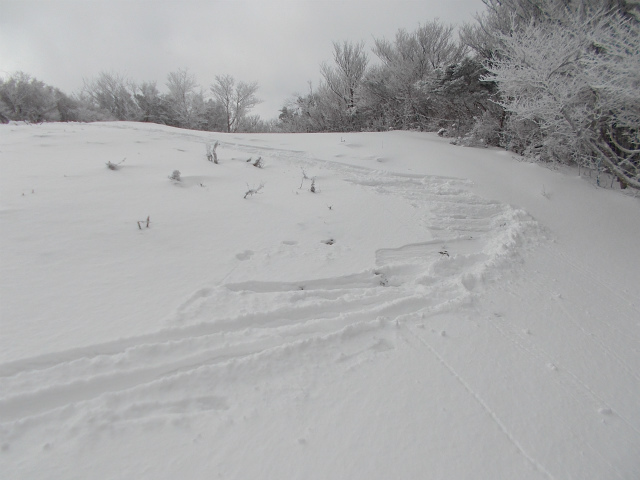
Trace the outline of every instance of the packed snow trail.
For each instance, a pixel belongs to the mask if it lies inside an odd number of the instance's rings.
[[[470,179],[424,172],[429,169],[388,146],[399,139],[418,151],[404,134],[388,136],[384,156],[378,150],[381,134],[310,136],[220,136],[220,166],[202,160],[210,134],[154,126],[122,124],[9,126],[3,132],[3,176],[21,180],[2,184],[3,274],[3,333],[4,359],[0,364],[0,469],[10,478],[100,478],[120,476],[146,478],[409,478],[628,479],[640,472],[639,292],[594,269],[548,228],[519,207],[478,196]],[[101,160],[129,148],[135,153],[120,172],[108,172]],[[151,229],[137,230],[130,211],[151,213]],[[264,193],[243,201],[244,185],[266,181]],[[31,153],[43,147],[59,162],[54,168]],[[28,161],[41,164],[35,181],[21,170]],[[185,182],[175,186],[165,176],[179,166]],[[319,191],[310,193],[300,168],[316,179]],[[265,169],[252,168],[245,160],[262,156]],[[104,236],[99,261],[86,261]],[[446,146],[445,152],[478,152]]]

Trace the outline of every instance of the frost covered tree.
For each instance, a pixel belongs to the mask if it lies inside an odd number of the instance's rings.
[[[368,58],[364,51],[364,42],[357,43],[345,42],[341,43],[333,42],[334,52],[334,64],[332,65],[325,62],[321,66],[321,73],[329,90],[336,96],[343,105],[346,110],[352,110],[356,108],[357,93],[365,73],[368,62]]]
[[[416,82],[416,87],[423,95],[428,96],[430,100],[429,105],[435,116],[431,123],[445,129],[448,135],[460,138],[459,142],[466,145],[499,145],[499,132],[503,119],[503,110],[495,104],[495,100],[497,91],[495,83],[482,80],[487,71],[477,59],[466,58],[461,61],[436,70],[424,80]]]
[[[621,13],[583,7],[571,9],[562,6],[562,11],[550,12],[558,21],[551,22],[532,19],[527,24],[496,35],[495,55],[485,63],[490,73],[485,79],[497,83],[501,96],[501,106],[511,114],[508,142],[518,142],[523,152],[544,160],[551,160],[565,163],[574,162],[592,168],[605,169],[618,178],[622,187],[640,188],[640,34],[638,22],[625,18]]]
[[[0,79],[0,119],[13,120],[24,120],[32,122],[55,121],[65,121],[76,120],[76,103],[58,89],[50,86],[38,80],[23,72],[16,72],[4,79]]]
[[[313,132],[329,130],[326,119],[323,114],[320,99],[317,93],[313,88],[312,82],[308,81],[309,90],[307,94],[295,94],[286,104],[281,110],[281,114],[279,118],[281,129],[288,132]]]
[[[324,83],[320,85],[316,93],[316,99],[318,103],[317,114],[321,111],[329,130],[354,130],[359,128],[361,123],[361,116],[358,110],[358,103],[362,81],[366,72],[368,61],[363,42],[355,43],[345,41],[341,43],[333,42],[333,63],[323,62],[320,68]]]
[[[364,98],[369,110],[376,110],[386,117],[385,122],[391,122],[390,126],[405,128],[421,128],[433,123],[435,117],[450,119],[434,102],[435,98],[432,84],[438,81],[437,76],[444,78],[444,70],[462,61],[467,49],[453,38],[454,27],[442,23],[437,19],[419,26],[416,30],[411,32],[401,29],[396,34],[393,42],[385,39],[376,39],[373,51],[382,62],[382,66],[372,69],[364,82],[365,88]]]
[[[525,26],[531,22],[542,23],[563,23],[568,15],[572,15],[579,11],[588,10],[592,11],[599,10],[607,12],[617,11],[626,18],[640,20],[640,3],[633,0],[491,0],[481,0],[485,7],[485,11],[475,16],[476,22],[463,25],[460,29],[460,36],[463,43],[469,47],[481,57],[487,59],[492,58],[499,43],[497,36],[501,34],[506,34]]]
[[[192,129],[202,129],[207,125],[206,108],[203,92],[197,90],[198,84],[194,75],[189,73],[187,69],[179,69],[168,74],[166,85],[169,91],[167,97],[171,118],[170,123],[175,126]]]
[[[226,132],[235,132],[241,130],[243,122],[248,113],[252,109],[261,101],[255,95],[258,89],[258,84],[255,82],[252,83],[238,82],[230,75],[224,75],[220,76],[216,76],[216,82],[210,88],[216,99],[223,108],[226,118]]]
[[[170,112],[168,102],[159,92],[155,82],[144,82],[138,86],[134,97],[140,111],[140,120],[144,122],[148,122],[161,124],[165,124],[169,123],[170,117]]]
[[[112,72],[102,71],[95,79],[84,80],[84,85],[82,91],[82,98],[89,102],[93,107],[107,112],[113,116],[116,120],[138,120],[140,112],[134,98],[136,88],[134,83],[129,79],[122,75]]]

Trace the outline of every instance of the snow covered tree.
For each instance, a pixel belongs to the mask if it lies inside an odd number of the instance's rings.
[[[326,62],[321,63],[321,73],[325,81],[317,91],[317,99],[322,107],[331,126],[330,130],[354,130],[359,128],[361,116],[358,111],[358,100],[361,86],[367,67],[368,59],[364,49],[364,42],[354,43],[346,41],[342,43],[334,42],[333,65]]]
[[[419,26],[413,33],[400,28],[393,42],[383,39],[375,39],[374,52],[382,62],[382,67],[373,69],[364,82],[366,92],[364,96],[370,109],[376,107],[376,101],[383,102],[385,115],[389,118],[389,112],[393,112],[391,126],[405,128],[422,128],[433,123],[435,117],[445,117],[434,103],[434,96],[430,86],[445,69],[464,60],[466,48],[453,39],[454,26],[443,24],[437,19]]]
[[[76,119],[76,103],[58,89],[45,84],[23,72],[17,72],[4,79],[0,79],[0,115],[8,120],[24,120],[32,122],[55,121],[68,121]]]
[[[320,104],[320,99],[317,93],[313,88],[312,82],[308,81],[309,91],[306,95],[300,94],[295,94],[293,98],[287,101],[286,105],[281,109],[280,122],[280,129],[289,132],[311,132],[326,131],[330,129],[324,116]]]
[[[198,84],[194,75],[189,73],[187,69],[179,69],[168,74],[166,85],[169,91],[167,96],[168,104],[171,115],[170,124],[178,127],[192,129],[201,129],[205,127],[207,123],[204,95],[202,91],[197,91]]]
[[[91,80],[85,80],[83,88],[83,98],[89,101],[93,107],[108,112],[117,120],[138,120],[140,112],[134,98],[136,88],[134,83],[130,80],[122,75],[116,73],[103,71],[95,78]]]
[[[206,130],[210,131],[225,132],[227,131],[227,122],[226,111],[220,102],[215,99],[207,99],[206,105],[205,116],[207,121]]]
[[[248,84],[242,81],[238,82],[230,75],[224,75],[220,76],[216,76],[216,82],[210,88],[218,102],[222,105],[226,118],[226,132],[235,132],[241,130],[242,124],[249,111],[261,102],[255,95],[259,85],[255,82]]]
[[[140,121],[162,124],[168,124],[170,117],[170,112],[168,102],[159,92],[155,82],[144,82],[138,86],[134,97],[140,111]]]
[[[354,109],[356,106],[356,96],[367,67],[368,60],[364,50],[364,42],[357,43],[345,42],[341,44],[334,41],[334,66],[325,62],[321,66],[321,73],[329,90],[343,103],[345,110]]]
[[[511,129],[506,133],[517,136],[525,152],[542,160],[551,160],[565,163],[574,162],[593,168],[605,168],[619,179],[621,186],[640,188],[640,32],[638,22],[624,18],[620,13],[581,8],[569,11],[565,9],[562,21],[548,22],[532,20],[524,26],[496,36],[496,55],[485,64],[490,73],[486,79],[497,83],[502,97],[501,104],[511,115]]]
[[[416,86],[422,93],[430,98],[430,107],[438,116],[432,123],[446,129],[449,136],[464,137],[471,134],[463,143],[467,145],[481,144],[486,145],[498,145],[500,127],[503,117],[503,110],[495,104],[497,89],[495,83],[482,80],[487,71],[479,61],[471,58],[466,59],[449,65],[445,68],[436,70],[424,80],[417,82]]]

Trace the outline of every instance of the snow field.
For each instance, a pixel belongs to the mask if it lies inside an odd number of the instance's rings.
[[[549,199],[531,186],[512,193],[508,184],[493,195],[479,196],[478,182],[496,187],[495,178],[474,173],[480,158],[489,170],[505,161],[498,152],[450,147],[434,136],[405,133],[333,135],[229,135],[184,131],[155,125],[108,123],[85,125],[4,126],[0,129],[2,252],[2,346],[0,354],[0,465],[13,478],[103,478],[107,477],[192,478],[630,478],[640,469],[635,452],[640,452],[638,288],[584,262],[583,254],[561,244],[566,236],[575,236],[577,246],[589,225],[571,215],[573,232],[561,228],[560,204],[547,211]],[[544,170],[532,172],[557,192],[562,184],[579,196],[589,187]],[[634,259],[620,257],[615,264],[621,279],[634,278]],[[205,143],[219,140],[219,166],[205,161]],[[311,193],[301,171],[316,179],[317,194]],[[110,171],[104,164],[127,157],[120,170]],[[612,234],[621,246],[634,231],[630,230]],[[261,156],[266,167],[257,169],[245,160]],[[244,199],[246,189],[263,184],[262,192]],[[456,165],[466,162],[470,167],[455,176]],[[166,178],[177,168],[181,183]],[[624,208],[638,208],[630,198]]]

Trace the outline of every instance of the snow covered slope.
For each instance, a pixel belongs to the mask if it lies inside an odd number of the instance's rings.
[[[515,161],[504,151],[455,147],[433,134],[402,132],[339,134],[214,134],[136,123],[0,125],[0,471],[6,479],[174,478],[437,479],[632,479],[640,477],[640,208],[639,199],[595,187],[573,174]],[[219,166],[206,161],[206,144],[218,140]],[[175,169],[181,172],[180,182],[168,179]],[[116,171],[105,166],[125,159]],[[265,168],[252,166],[260,156]]]

